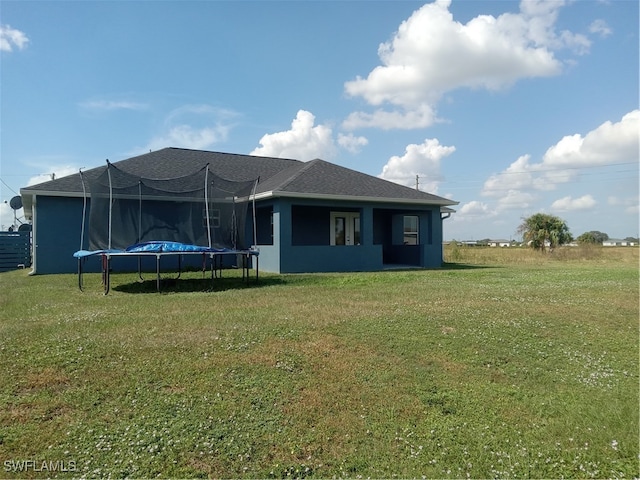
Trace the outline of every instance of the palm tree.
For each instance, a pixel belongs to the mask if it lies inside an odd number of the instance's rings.
[[[555,216],[542,213],[538,213],[523,219],[523,223],[518,228],[518,233],[522,234],[524,243],[527,243],[536,250],[544,251],[547,250],[551,251],[559,245],[571,242],[573,238],[565,221]]]

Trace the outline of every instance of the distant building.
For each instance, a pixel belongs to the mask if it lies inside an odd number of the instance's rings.
[[[636,242],[627,240],[615,239],[610,239],[603,241],[602,245],[607,247],[616,246],[636,246],[637,244]]]
[[[493,247],[510,247],[511,245],[511,240],[498,239],[496,240],[491,240],[488,242],[488,246]]]

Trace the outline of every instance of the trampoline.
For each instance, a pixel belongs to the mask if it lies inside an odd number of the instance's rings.
[[[251,268],[255,268],[255,280],[259,279],[258,258],[259,252],[256,246],[255,213],[255,190],[258,180],[232,181],[216,176],[208,166],[190,175],[165,179],[154,179],[135,176],[107,162],[107,167],[96,179],[86,181],[81,171],[84,201],[80,247],[73,255],[78,260],[78,287],[83,290],[83,266],[87,259],[98,256],[101,260],[102,281],[105,296],[110,292],[112,260],[120,258],[137,258],[138,278],[143,282],[142,259],[155,258],[156,290],[161,290],[161,258],[174,257],[178,260],[177,279],[181,275],[183,258],[199,258],[203,274],[210,268],[212,280],[221,277],[224,266],[236,260],[236,266],[242,269],[242,280],[249,281]],[[88,198],[87,185],[90,193],[88,228],[85,228]],[[85,248],[85,230],[88,230],[89,248]],[[249,230],[253,232],[251,245],[248,240]]]

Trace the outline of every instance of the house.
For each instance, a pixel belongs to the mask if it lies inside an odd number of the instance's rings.
[[[488,242],[488,246],[493,247],[509,247],[511,246],[511,242],[510,240],[502,239],[499,239],[495,240],[491,240]]]
[[[428,268],[441,267],[443,260],[442,253],[443,219],[449,216],[458,202],[403,186],[318,159],[307,162],[295,160],[173,148],[166,148],[113,163],[121,170],[143,177],[160,179],[184,176],[207,166],[220,177],[234,181],[259,179],[255,191],[255,222],[252,215],[250,230],[254,228],[261,270],[278,273],[360,271],[377,271],[391,265],[402,265]],[[87,232],[82,232],[83,211],[91,208],[90,194],[85,206],[84,184],[79,173],[21,189],[25,215],[33,224],[33,274],[75,272],[78,267],[72,253],[83,248],[80,242]],[[82,172],[84,179],[96,178],[103,172],[106,165]]]
[[[635,242],[630,240],[614,239],[607,239],[602,242],[602,245],[605,246],[609,247],[614,246],[635,246],[636,244]]]

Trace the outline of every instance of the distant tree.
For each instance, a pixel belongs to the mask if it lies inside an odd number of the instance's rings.
[[[609,239],[609,236],[605,233],[597,231],[590,231],[584,233],[577,238],[577,241],[582,244],[601,244],[605,241]]]
[[[605,241],[609,239],[608,234],[598,231],[590,231],[584,233],[577,238],[577,242],[585,244],[601,244]]]
[[[639,239],[636,237],[626,237],[624,240],[628,242],[633,242],[637,244],[638,242],[639,244]]]
[[[577,237],[577,242],[581,244],[596,244],[597,242],[595,236],[590,232],[586,232]]]
[[[557,246],[571,242],[573,238],[565,221],[558,217],[551,215],[542,213],[538,213],[523,219],[523,223],[518,227],[518,233],[522,235],[523,241],[536,250],[544,251],[547,250],[551,251]]]

